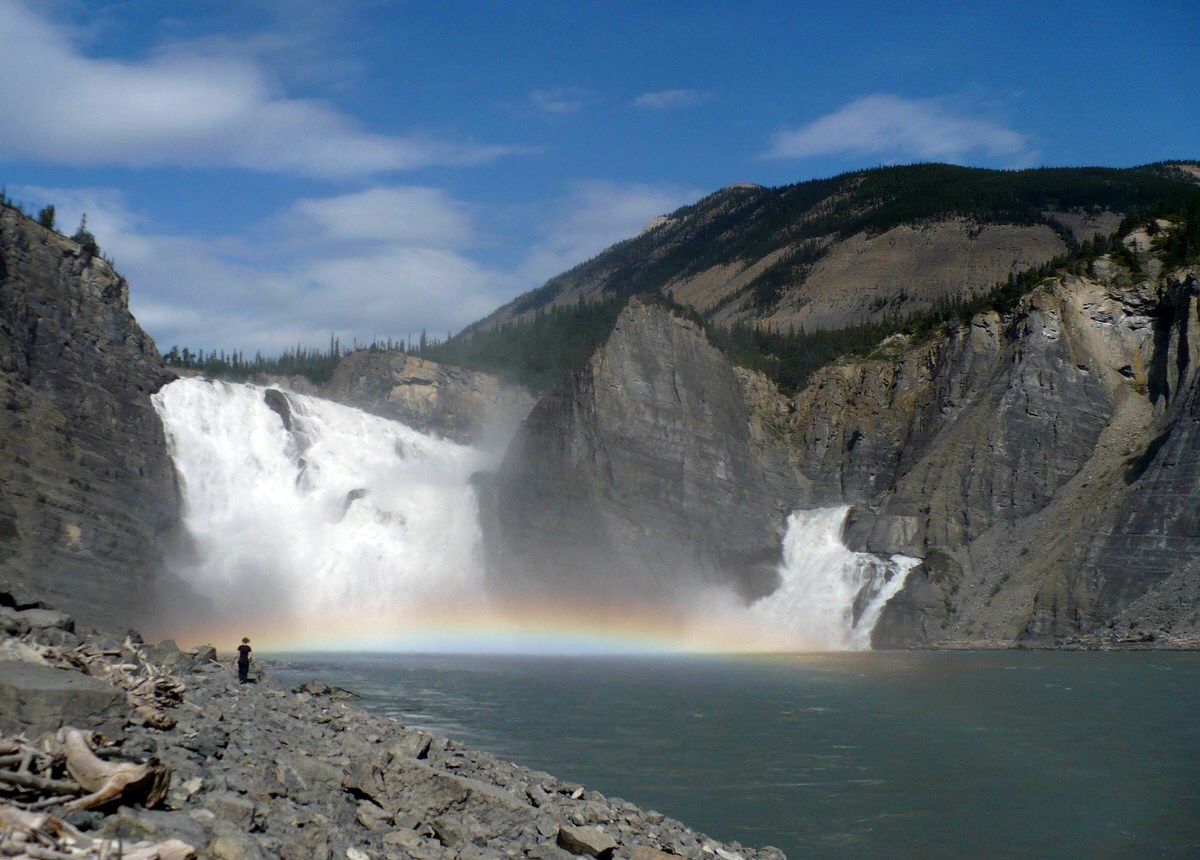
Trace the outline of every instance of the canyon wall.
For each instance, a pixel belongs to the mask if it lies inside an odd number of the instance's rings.
[[[1200,519],[1194,504],[1200,481],[1196,371],[1198,319],[1196,269],[1164,271],[1145,236],[1127,239],[1139,262],[1134,270],[1105,255],[1088,267],[1049,278],[1005,312],[989,311],[920,341],[895,335],[866,357],[844,359],[817,372],[795,397],[785,397],[761,374],[731,367],[694,322],[661,305],[633,300],[590,365],[544,397],[525,422],[489,492],[493,557],[501,579],[579,591],[619,581],[619,591],[650,592],[716,582],[732,585],[749,601],[770,587],[784,517],[789,510],[851,503],[844,538],[850,549],[923,559],[877,625],[874,642],[879,647],[919,647],[944,642],[1061,644],[1076,639],[1165,639],[1196,634],[1200,573]]]
[[[105,260],[64,236],[42,227],[10,207],[0,207],[0,579],[7,579],[14,592],[44,597],[87,623],[131,624],[144,615],[161,572],[161,542],[170,535],[179,518],[177,486],[160,423],[149,396],[170,378],[153,343],[129,313],[127,284]]]

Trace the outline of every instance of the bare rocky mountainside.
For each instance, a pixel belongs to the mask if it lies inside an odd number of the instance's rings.
[[[168,539],[179,517],[177,482],[160,423],[149,396],[170,378],[154,344],[129,313],[127,283],[100,255],[4,206],[0,208],[0,457],[0,575],[17,591],[47,598],[90,623],[131,624],[140,616],[162,571],[161,543]]]
[[[929,164],[857,172],[773,189],[747,184],[733,185],[652,222],[641,235],[620,243],[497,310],[475,326],[482,330],[513,320],[528,319],[540,311],[620,294],[665,295],[720,324],[764,322],[776,329],[831,329],[926,311],[940,300],[975,297],[1010,276],[1050,261],[1098,233],[1110,234],[1129,210],[1158,200],[1184,200],[1195,177],[1182,168],[1163,165],[1128,169],[1093,168],[998,171]]]
[[[594,356],[541,399],[518,434],[489,493],[492,569],[512,583],[538,577],[542,588],[586,589],[615,576],[636,593],[727,582],[749,598],[772,587],[766,561],[777,557],[786,514],[793,509],[853,504],[843,537],[851,549],[922,559],[874,631],[878,647],[920,647],[938,644],[1101,644],[1144,642],[1187,644],[1200,635],[1200,462],[1197,458],[1197,226],[1167,219],[1133,218],[1121,237],[1075,254],[1045,277],[934,327],[897,325],[895,334],[817,369],[795,393],[785,393],[764,374],[732,366],[706,338],[702,318],[673,302],[632,300]]]

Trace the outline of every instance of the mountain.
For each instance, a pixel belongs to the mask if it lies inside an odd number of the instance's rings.
[[[685,575],[687,588],[713,582],[732,584],[749,599],[771,585],[760,567],[778,542],[787,510],[853,504],[843,538],[852,549],[922,559],[875,628],[876,645],[901,648],[947,642],[1001,644],[1177,640],[1200,635],[1200,519],[1192,502],[1200,491],[1198,354],[1200,322],[1200,200],[1194,187],[1182,184],[1191,202],[1161,204],[1172,217],[1130,216],[1120,237],[1089,243],[1040,278],[1017,279],[966,315],[906,334],[902,325],[869,349],[828,361],[791,394],[755,370],[736,369],[710,344],[711,325],[688,308],[635,299],[622,310],[611,334],[581,369],[569,374],[539,402],[519,432],[490,490],[492,557],[509,579],[533,578],[549,589],[586,590],[602,577],[630,579],[621,587],[646,594]],[[632,257],[618,246],[558,282],[564,289],[605,268],[600,261]],[[722,199],[758,191],[735,188]]]
[[[9,206],[0,206],[0,443],[0,579],[7,579],[14,592],[47,599],[89,624],[130,625],[141,618],[163,573],[162,548],[179,521],[179,494],[162,427],[149,397],[174,376],[164,367],[156,347],[130,314],[128,285],[96,251],[41,226]]]
[[[536,310],[616,295],[664,294],[717,323],[756,322],[775,328],[833,328],[924,311],[941,297],[966,298],[985,291],[1014,274],[1047,262],[1099,233],[1110,234],[1128,211],[1162,202],[1182,203],[1192,194],[1196,178],[1191,165],[1157,165],[1127,169],[1075,168],[999,171],[938,164],[923,164],[862,171],[775,188],[743,184],[729,187],[652,222],[641,235],[618,244],[508,304],[476,325],[480,328],[530,317]]]

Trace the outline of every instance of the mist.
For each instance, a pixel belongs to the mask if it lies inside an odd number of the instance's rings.
[[[611,594],[598,589],[573,597],[548,589],[544,597],[525,587],[517,596],[487,577],[474,475],[497,467],[499,448],[462,446],[331,401],[248,385],[187,379],[171,383],[154,396],[181,483],[187,542],[170,560],[173,574],[197,595],[194,600],[173,596],[160,614],[169,629],[154,631],[190,644],[255,637],[256,647],[279,651],[333,650],[600,653],[604,652],[837,650],[869,647],[869,633],[883,604],[900,586],[913,560],[889,560],[847,552],[838,539],[846,509],[800,512],[792,517],[779,564],[779,588],[751,605],[726,587],[701,587],[689,593],[651,587],[634,596],[615,577]]]

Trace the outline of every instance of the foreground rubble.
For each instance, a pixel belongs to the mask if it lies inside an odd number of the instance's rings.
[[[63,795],[0,782],[0,857],[60,858],[75,857],[176,860],[189,857],[253,860],[260,858],[379,860],[386,858],[628,858],[662,860],[673,858],[783,858],[781,851],[720,844],[660,814],[520,766],[357,709],[336,689],[315,681],[289,692],[268,675],[242,686],[210,647],[186,654],[169,642],[151,648],[130,637],[120,644],[102,636],[77,636],[64,616],[49,627],[19,623],[25,610],[0,607],[0,698],[20,703],[23,694],[11,684],[13,666],[24,664],[116,685],[125,698],[125,721],[108,738],[90,739],[91,725],[75,725],[75,733],[59,729],[65,719],[80,720],[65,694],[62,711],[29,709],[35,723],[13,726],[14,707],[3,709],[0,732],[12,735],[0,750],[0,767],[25,767],[52,781],[70,778],[68,744],[82,757],[81,743],[106,775],[155,772],[158,795],[98,786]],[[102,789],[109,793],[98,803],[76,803]]]

